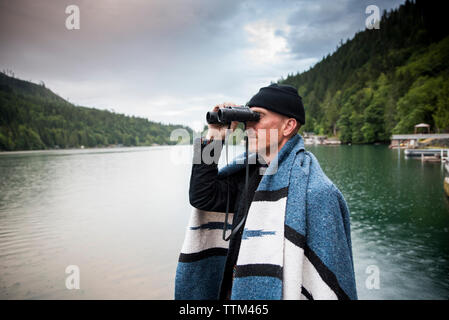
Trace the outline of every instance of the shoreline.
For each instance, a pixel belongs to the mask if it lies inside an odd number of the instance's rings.
[[[127,150],[133,148],[148,148],[167,147],[173,145],[155,145],[153,146],[132,146],[110,147],[104,147],[82,148],[70,148],[48,149],[27,150],[5,151],[0,151],[0,155],[28,154],[51,153],[60,153],[58,152],[69,153],[75,151],[77,152],[82,151],[86,151],[87,154],[93,151],[104,151],[100,153],[113,152],[118,152]]]

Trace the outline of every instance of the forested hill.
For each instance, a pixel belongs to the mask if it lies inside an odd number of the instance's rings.
[[[177,128],[185,128],[191,133],[191,128],[178,125],[165,125],[142,118],[126,116],[105,110],[75,106],[52,92],[43,85],[36,84],[11,77],[0,72],[0,150],[24,150],[58,148],[97,147],[113,145],[136,146],[159,144],[175,144],[169,139],[171,131]]]
[[[333,54],[326,57],[306,72],[290,76],[278,82],[294,85],[303,99],[306,110],[306,124],[300,130],[320,134],[337,135],[345,143],[369,143],[388,140],[392,133],[413,133],[414,125],[422,122],[430,124],[432,132],[449,132],[449,28],[445,27],[446,23],[444,1],[408,1],[395,10],[383,14],[379,29],[366,30],[358,33],[352,39],[342,43]]]

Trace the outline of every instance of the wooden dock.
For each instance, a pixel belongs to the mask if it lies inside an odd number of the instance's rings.
[[[421,134],[415,133],[417,134],[392,134],[390,148],[398,148],[402,149],[409,148],[417,148],[419,140],[432,139],[449,139],[449,133],[438,134],[434,134],[430,133]]]
[[[406,149],[404,151],[405,156],[412,157],[431,156],[437,156],[442,154],[442,150],[445,154],[447,149]]]
[[[424,134],[393,134],[391,139],[394,140],[415,140],[432,138],[439,139],[449,139],[449,133],[441,134],[436,134],[426,133]]]
[[[406,158],[411,157],[420,157],[421,161],[438,162],[442,161],[445,162],[449,161],[449,149],[404,149],[404,154]]]

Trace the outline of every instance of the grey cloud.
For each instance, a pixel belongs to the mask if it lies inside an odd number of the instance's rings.
[[[10,68],[20,77],[37,82],[41,80],[58,93],[76,103],[101,108],[112,108],[119,112],[149,117],[157,121],[171,121],[173,114],[180,115],[179,108],[184,110],[183,116],[176,119],[187,124],[204,117],[202,108],[228,100],[243,103],[262,86],[289,73],[304,70],[334,49],[341,39],[345,39],[364,27],[364,9],[369,1],[343,0],[339,1],[251,0],[214,1],[208,0],[187,1],[183,0],[129,0],[125,1],[101,0],[0,0],[0,69]],[[262,43],[271,37],[260,37],[259,42],[250,42],[244,25],[261,22],[273,23],[272,36],[285,39],[289,52],[280,51],[270,63],[255,63],[250,53],[278,43]],[[81,30],[70,31],[65,28],[65,7],[70,4],[77,4],[81,11]],[[397,6],[401,1],[371,1],[382,9]]]
[[[341,40],[345,41],[349,38],[353,37],[354,33],[365,28],[365,21],[367,17],[365,10],[368,5],[377,5],[380,9],[381,13],[385,10],[389,10],[398,6],[405,1],[399,0],[379,0],[375,1],[369,0],[353,0],[331,1],[318,0],[306,6],[306,1],[302,1],[302,5],[288,17],[288,23],[291,28],[291,32],[285,36],[288,42],[291,52],[298,58],[303,58],[321,56],[334,51]]]
[[[20,1],[2,1],[0,41],[9,45],[0,49],[0,57],[4,63],[16,59],[18,53],[29,69],[46,67],[54,72],[83,74],[94,68],[96,73],[104,71],[109,75],[108,69],[122,65],[126,68],[138,68],[137,62],[154,67],[170,67],[174,61],[180,61],[178,56],[190,54],[192,58],[203,56],[208,43],[218,47],[222,42],[213,41],[217,38],[226,39],[224,22],[238,8],[238,1],[215,2],[205,1],[188,2],[184,1],[171,1],[169,6],[165,1],[129,1],[125,2],[107,1],[69,1],[81,8],[81,29],[76,31],[66,31],[64,23],[66,17],[64,10],[67,4],[63,1]],[[105,3],[112,4],[107,7]],[[26,53],[32,51],[33,55]]]

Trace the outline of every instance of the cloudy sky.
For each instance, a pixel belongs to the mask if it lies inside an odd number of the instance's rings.
[[[243,104],[261,87],[289,74],[306,70],[336,48],[341,39],[352,38],[356,32],[365,29],[366,11],[367,5],[377,5],[381,11],[399,7],[403,0],[295,0],[240,0],[52,0],[0,0],[0,69],[11,69],[17,77],[38,83],[43,80],[47,87],[73,103],[148,118],[154,121],[185,124],[197,129],[205,125],[205,112],[216,104],[227,101]],[[80,30],[66,29],[66,8],[70,5],[77,5],[80,11]]]

